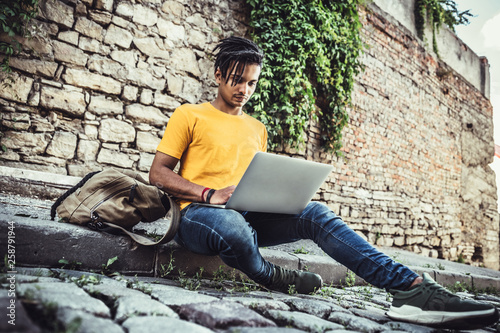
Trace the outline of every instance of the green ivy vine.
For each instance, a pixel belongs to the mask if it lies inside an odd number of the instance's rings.
[[[350,103],[354,79],[361,69],[361,65],[358,59],[363,47],[360,32],[361,25],[357,11],[360,0],[245,0],[251,8],[250,21],[252,38],[262,48],[266,56],[258,87],[249,105],[251,113],[267,126],[269,137],[269,149],[275,149],[284,144],[297,146],[304,141],[304,133],[311,118],[316,119],[320,125],[322,147],[338,153],[342,145],[342,129],[349,122],[346,108]]]
[[[11,56],[14,55],[21,50],[21,44],[14,38],[16,35],[25,37],[27,35],[27,31],[26,27],[28,22],[37,16],[38,12],[38,6],[39,0],[0,0],[0,34],[4,34],[9,38],[0,40],[0,54],[6,55],[0,63],[0,67],[3,72],[11,73],[11,69],[9,63]]]
[[[437,44],[436,34],[439,30],[442,24],[446,24],[452,31],[455,31],[455,26],[460,25],[465,25],[469,23],[469,17],[473,16],[469,10],[463,11],[459,11],[454,0],[416,0],[415,5],[415,23],[418,37],[422,39],[424,38],[424,31],[426,22],[428,21],[432,27],[433,39],[433,49],[435,53],[439,55]]]

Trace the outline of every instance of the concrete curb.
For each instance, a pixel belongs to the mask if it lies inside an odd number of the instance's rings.
[[[233,270],[224,264],[217,256],[209,257],[191,253],[173,241],[161,246],[149,247],[138,245],[127,236],[115,235],[90,230],[79,226],[28,217],[0,214],[0,234],[7,235],[9,225],[15,225],[16,249],[16,266],[58,268],[64,266],[79,270],[101,272],[116,272],[126,275],[163,276],[172,259],[175,268],[170,274],[177,275],[179,269],[188,276],[194,276],[203,266],[205,276],[210,276],[221,267],[228,272]],[[338,285],[343,282],[347,274],[347,268],[326,256],[303,254],[293,254],[271,249],[260,249],[264,258],[278,265],[292,269],[305,269],[320,274],[326,284]],[[493,288],[500,291],[500,278],[463,272],[431,269],[407,265],[419,274],[426,272],[443,285],[453,285],[457,282],[480,289]],[[7,249],[7,237],[1,237],[0,248]],[[105,267],[108,260],[115,257],[119,257],[110,267]],[[366,284],[359,277],[355,283],[359,285]],[[61,258],[70,264],[65,265],[60,262]]]
[[[70,264],[64,265],[83,270],[101,272],[110,258],[119,257],[107,270],[127,275],[160,276],[166,269],[172,259],[176,268],[174,274],[179,270],[190,276],[195,275],[202,266],[205,273],[212,274],[222,266],[227,272],[233,269],[226,266],[219,257],[198,255],[188,251],[173,241],[164,245],[151,247],[139,245],[126,236],[98,232],[79,226],[23,216],[13,216],[0,213],[0,234],[7,235],[9,226],[14,225],[16,244],[16,266],[62,268],[61,259]],[[312,271],[326,272],[329,268],[340,265],[329,258],[310,255],[304,255],[300,256],[277,250],[261,249],[261,253],[267,260],[287,268],[296,269],[307,267]],[[7,237],[1,237],[0,242],[0,248],[7,248]]]

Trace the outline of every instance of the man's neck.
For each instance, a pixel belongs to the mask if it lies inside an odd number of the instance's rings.
[[[215,100],[211,102],[212,106],[213,106],[220,111],[226,113],[230,115],[241,115],[242,113],[242,108],[238,107],[232,107],[228,105],[229,104],[223,102],[218,98],[215,99]]]

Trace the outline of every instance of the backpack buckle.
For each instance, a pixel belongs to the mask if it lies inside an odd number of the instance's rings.
[[[96,222],[91,222],[87,223],[87,227],[95,231],[99,231],[105,228],[104,224],[100,221]]]
[[[92,212],[91,219],[91,221],[87,223],[87,227],[95,231],[99,231],[105,228],[105,227],[101,220],[100,219],[99,214],[98,216],[97,212]]]

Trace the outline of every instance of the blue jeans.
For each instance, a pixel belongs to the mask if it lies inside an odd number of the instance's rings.
[[[326,253],[338,262],[342,264],[369,283],[380,288],[406,290],[418,275],[402,264],[398,263],[376,249],[347,226],[344,221],[325,205],[317,202],[311,202],[302,213],[296,215],[244,212],[192,204],[182,210],[182,220],[175,240],[191,251],[203,255],[219,255],[225,264],[241,271],[259,284],[268,285],[271,280],[274,265],[263,258],[259,251],[258,246],[270,246],[292,242],[302,239],[311,239]]]

